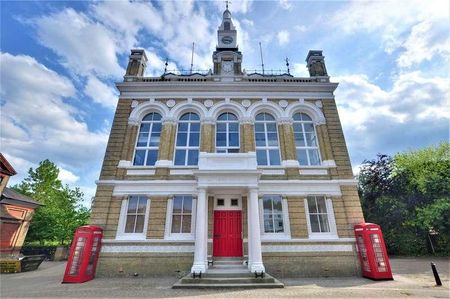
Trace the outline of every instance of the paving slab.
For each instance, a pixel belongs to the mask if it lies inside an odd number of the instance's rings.
[[[286,286],[282,289],[226,289],[188,290],[172,289],[172,285],[179,279],[175,275],[171,277],[144,278],[140,277],[112,278],[98,278],[82,284],[61,284],[65,266],[65,262],[44,262],[37,271],[13,274],[0,274],[0,298],[7,298],[140,298],[172,298],[179,297],[188,298],[192,297],[209,298],[348,298],[450,298],[450,263],[449,258],[441,258],[427,257],[425,258],[392,258],[391,262],[394,275],[394,281],[374,281],[359,277],[323,278],[290,278],[280,279]],[[429,261],[435,261],[444,286],[436,288]]]

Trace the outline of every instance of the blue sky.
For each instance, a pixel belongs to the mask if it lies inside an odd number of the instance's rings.
[[[80,186],[85,193],[87,205],[94,193],[117,100],[117,91],[113,84],[123,79],[130,48],[145,48],[149,59],[148,75],[160,75],[164,68],[164,61],[168,56],[171,69],[189,69],[192,41],[196,44],[194,68],[206,70],[212,67],[211,55],[216,45],[216,33],[224,7],[224,1],[109,1],[105,2],[69,1],[1,1],[1,99],[1,150],[18,172],[10,184],[16,183],[25,177],[28,170],[47,158],[55,162],[61,169],[60,179],[73,186]],[[248,70],[260,69],[259,42],[263,45],[265,69],[286,69],[284,58],[289,57],[291,73],[307,77],[305,59],[309,49],[323,49],[330,80],[341,83],[336,92],[336,98],[354,170],[365,159],[374,158],[377,153],[392,154],[449,140],[449,86],[450,34],[448,1],[234,1],[229,5],[238,31],[238,45],[243,54],[243,67]]]

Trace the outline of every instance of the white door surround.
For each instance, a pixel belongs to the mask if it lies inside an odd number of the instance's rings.
[[[213,209],[216,210],[234,210],[241,211],[242,209],[242,197],[241,195],[219,194],[221,195],[216,195],[214,196],[214,200]]]

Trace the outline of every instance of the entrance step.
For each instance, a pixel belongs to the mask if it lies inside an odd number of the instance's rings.
[[[208,268],[206,272],[202,274],[201,278],[193,278],[191,274],[184,277],[174,284],[172,288],[283,288],[285,285],[267,273],[262,277],[255,278],[255,275],[249,271],[248,267],[243,262],[242,258],[224,258],[216,259],[215,257],[213,265]]]

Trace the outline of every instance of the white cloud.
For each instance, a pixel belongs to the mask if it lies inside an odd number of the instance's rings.
[[[397,60],[397,64],[401,67],[410,67],[415,64],[418,64],[424,61],[434,60],[439,55],[443,57],[446,62],[450,61],[450,31],[448,25],[448,21],[447,19],[443,22],[436,22],[424,21],[412,26],[411,33],[402,45],[405,51],[401,53]]]
[[[448,29],[448,2],[440,0],[428,1],[412,0],[410,1],[374,1],[370,2],[364,1],[354,1],[344,7],[335,13],[329,20],[329,25],[334,28],[339,27],[345,33],[364,32],[371,35],[376,34],[380,36],[380,41],[386,53],[390,54],[401,46],[408,39],[410,28],[415,25],[425,21],[430,22],[444,22]]]
[[[61,63],[68,69],[75,73],[84,75],[92,73],[105,77],[113,76],[118,77],[122,76],[124,72],[117,60],[117,37],[99,23],[92,20],[86,15],[69,8],[63,11],[33,19],[32,22],[35,25],[39,42],[55,51],[61,59]]]
[[[296,32],[300,32],[302,33],[307,31],[308,29],[308,27],[304,25],[295,25],[294,28],[294,30],[298,31]]]
[[[97,77],[90,75],[87,79],[87,83],[83,92],[87,95],[95,102],[100,104],[105,107],[112,108],[112,109],[116,107],[118,95],[114,88],[110,87],[98,79]]]
[[[309,77],[309,73],[305,63],[295,63],[294,62],[293,67],[291,71],[291,74],[297,77]]]
[[[107,137],[106,132],[91,132],[85,122],[76,119],[80,112],[74,106],[70,105],[68,97],[75,96],[75,88],[69,80],[40,64],[32,57],[20,55],[16,56],[6,53],[1,53],[1,74],[2,82],[0,91],[2,98],[1,137],[2,151],[18,160],[22,159],[34,164],[49,157],[55,163],[66,165],[71,168],[81,168],[95,161],[101,160],[106,145]],[[24,173],[29,169],[15,169],[20,173]]]
[[[284,45],[288,43],[290,39],[290,35],[289,32],[284,30],[277,33],[277,37],[279,44],[283,46]]]
[[[72,184],[77,182],[78,180],[79,182],[80,177],[75,175],[75,174],[70,171],[65,169],[61,167],[59,167],[59,172],[58,179],[62,181],[65,184]]]
[[[254,1],[252,0],[241,0],[237,1],[230,1],[229,8],[230,12],[235,13],[240,13],[245,14],[249,12]],[[225,6],[224,1],[213,1],[213,2],[219,11],[223,12],[225,10]]]
[[[290,10],[292,9],[292,5],[291,1],[287,0],[279,0],[279,4],[282,8],[286,10]]]
[[[336,101],[338,105],[340,118],[344,129],[348,145],[356,162],[361,163],[363,159],[374,157],[377,152],[392,154],[413,147],[421,147],[441,141],[448,135],[448,124],[450,117],[446,102],[450,95],[450,89],[447,78],[427,76],[420,72],[416,71],[402,74],[394,78],[393,87],[386,90],[371,82],[366,75],[356,75],[344,76],[334,78],[340,84],[336,92]]]

